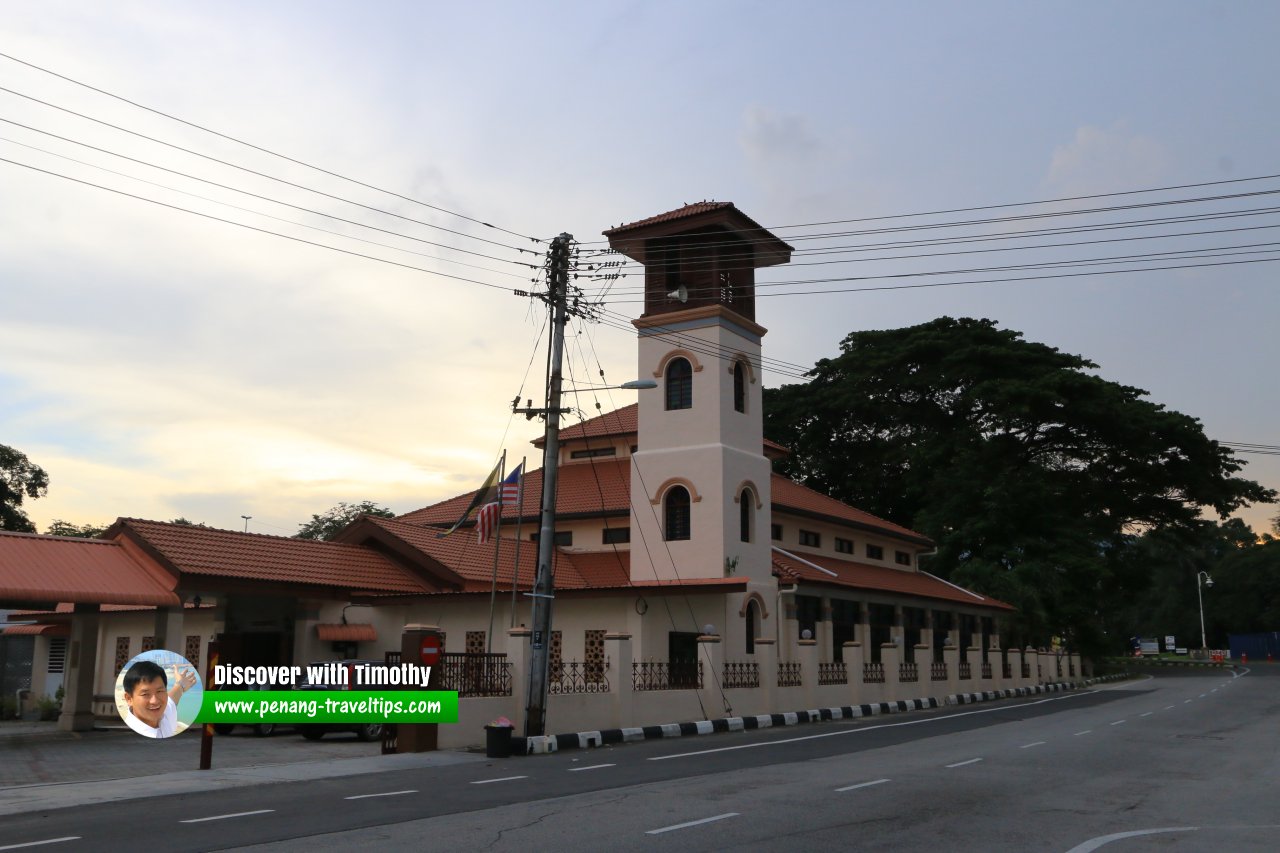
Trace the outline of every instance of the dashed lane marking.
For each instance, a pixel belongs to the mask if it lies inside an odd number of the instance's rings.
[[[1026,749],[1034,747],[1045,744],[1045,741],[1038,741],[1023,745],[1018,748],[1022,749]]]
[[[653,835],[692,827],[739,816],[739,813],[727,813],[702,819],[656,829],[647,831],[646,834]]]
[[[1074,736],[1080,736],[1088,734],[1092,732],[1092,730],[1085,730],[1078,732],[1074,733]]]
[[[81,836],[70,836],[9,845],[0,846],[0,851],[39,846],[58,843],[75,840],[79,840]]]
[[[1140,714],[1140,717],[1144,717],[1152,715],[1155,712],[1147,712]]]
[[[948,769],[956,768],[972,764],[983,761],[981,757],[946,765]]]
[[[242,817],[270,813],[276,811],[272,809],[263,809],[257,810],[219,815],[190,819],[181,820],[180,823],[194,823],[237,818]]]
[[[1118,720],[1111,723],[1109,725],[1114,726],[1122,724],[1128,721],[1123,719],[1122,720]]]
[[[527,774],[526,775],[515,776],[473,781],[469,784],[486,784],[509,781],[524,779],[528,778]]]
[[[376,793],[360,795],[356,795],[345,797],[346,800],[356,800],[368,798],[372,798],[394,796],[417,793],[415,788],[410,790],[403,790],[390,792]]]
[[[844,792],[878,785],[890,782],[892,780],[886,779],[879,779],[871,781],[855,784],[835,789],[836,792]]]
[[[568,772],[580,772],[617,766],[613,763],[606,763],[602,764],[574,768],[570,768]]]

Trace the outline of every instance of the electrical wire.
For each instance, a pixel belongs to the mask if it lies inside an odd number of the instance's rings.
[[[193,210],[69,176],[0,156],[0,161],[105,191],[147,202],[163,207],[269,235],[282,238],[344,254],[367,259],[406,269],[498,290],[509,291],[509,287],[415,266],[325,244],[235,221]]]
[[[535,250],[527,249],[472,235],[361,203],[227,161],[102,120],[0,85],[0,91],[8,93],[145,140],[172,148],[179,151],[288,186],[398,219],[453,234],[466,237],[521,253],[539,254]]]
[[[162,111],[16,57],[10,54],[0,52],[1,57],[90,90],[154,114],[287,161],[351,183],[372,190],[511,235],[537,242],[544,242],[538,238],[512,231],[464,214],[393,192],[280,153]],[[450,232],[478,239],[471,235],[456,231]]]

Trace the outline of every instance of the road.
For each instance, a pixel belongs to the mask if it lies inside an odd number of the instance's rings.
[[[140,832],[171,850],[335,851],[370,845],[384,849],[539,850],[566,846],[586,850],[895,850],[1226,851],[1275,850],[1280,828],[1274,801],[1280,788],[1280,670],[1263,666],[1245,674],[1157,675],[1100,689],[906,715],[636,744],[573,752],[132,800],[0,818],[0,847],[44,841],[43,850],[107,850],[136,848]]]

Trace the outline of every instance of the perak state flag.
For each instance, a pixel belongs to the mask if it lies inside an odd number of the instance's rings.
[[[447,531],[437,534],[437,538],[443,538],[453,533],[469,519],[476,510],[498,500],[498,491],[497,487],[502,465],[501,460],[494,468],[488,476],[481,487],[475,494],[472,500],[458,521]]]
[[[477,517],[477,541],[482,544],[487,542],[496,530],[504,505],[518,503],[521,484],[521,471],[522,465],[518,465],[499,485],[495,492],[495,499],[480,507]]]

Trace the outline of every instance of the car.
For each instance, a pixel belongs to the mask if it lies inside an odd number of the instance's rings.
[[[349,690],[355,679],[350,670],[357,666],[385,666],[383,661],[368,660],[315,661],[304,668],[302,682],[295,686],[296,690]],[[305,724],[296,726],[304,739],[311,740],[319,740],[328,732],[353,732],[360,741],[373,741],[382,738],[383,725],[379,723],[353,723],[351,724]],[[313,682],[308,679],[313,667],[326,667],[335,663],[340,663],[347,673],[345,680],[334,683],[319,681]],[[325,672],[334,672],[331,666]]]

